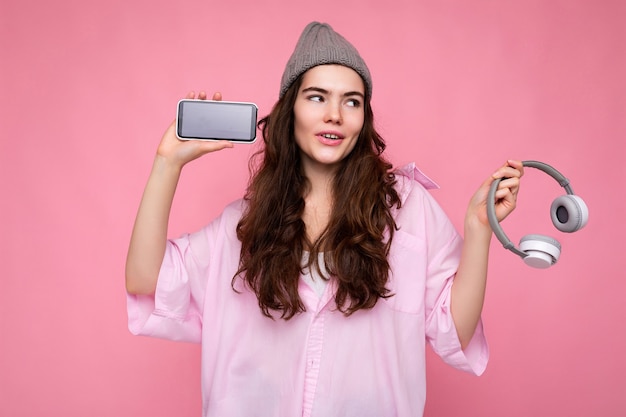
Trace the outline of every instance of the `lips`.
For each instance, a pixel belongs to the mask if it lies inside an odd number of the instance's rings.
[[[341,133],[333,131],[325,131],[317,134],[318,140],[322,143],[326,145],[336,145],[340,144],[345,137]]]

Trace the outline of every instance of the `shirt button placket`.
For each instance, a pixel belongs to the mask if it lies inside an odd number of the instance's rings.
[[[319,377],[322,351],[323,345],[324,314],[318,313],[314,315],[309,331],[306,352],[305,382],[304,386],[303,407],[303,417],[309,417],[311,414],[315,393]]]

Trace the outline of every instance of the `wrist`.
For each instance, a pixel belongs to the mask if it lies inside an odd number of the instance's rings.
[[[177,182],[180,177],[182,171],[183,165],[161,155],[157,154],[154,159],[152,169],[152,175],[156,178],[160,178],[160,181],[173,181]]]
[[[491,240],[492,232],[490,225],[480,221],[478,218],[471,216],[466,216],[464,224],[464,239],[476,239],[485,241],[489,242]]]
[[[179,175],[184,165],[180,163],[162,155],[157,153],[154,159],[153,164],[153,168],[159,172],[168,173]]]

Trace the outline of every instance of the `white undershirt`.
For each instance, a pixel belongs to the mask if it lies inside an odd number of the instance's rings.
[[[305,283],[311,287],[319,298],[321,298],[323,294],[328,283],[328,280],[324,279],[320,274],[317,269],[313,266],[312,268],[305,267],[303,272],[302,277]],[[318,257],[318,261],[319,267],[321,271],[324,276],[328,276],[324,260],[324,254],[319,252]],[[309,252],[306,250],[303,254],[303,265],[306,265],[308,262]]]

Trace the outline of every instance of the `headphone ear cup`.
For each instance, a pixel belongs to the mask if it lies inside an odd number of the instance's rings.
[[[579,230],[585,226],[588,220],[588,209],[582,198],[575,195],[568,194],[556,198],[553,202],[550,209],[552,221],[555,227],[562,232],[570,233]]]
[[[547,236],[535,234],[531,234],[523,237],[520,241],[519,249],[527,255],[523,259],[526,264],[532,267],[544,269],[549,267],[557,262],[561,252],[561,245],[557,240]]]

